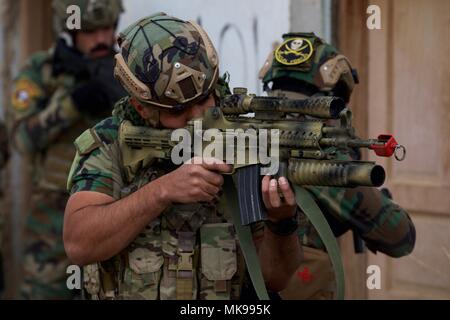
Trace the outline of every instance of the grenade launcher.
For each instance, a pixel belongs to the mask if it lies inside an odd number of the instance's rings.
[[[248,95],[246,89],[236,88],[234,93],[223,98],[218,106],[211,107],[201,119],[201,123],[192,120],[184,130],[187,134],[175,130],[133,126],[130,122],[123,123],[119,133],[122,147],[129,149],[123,163],[137,165],[137,160],[144,161],[154,158],[170,159],[179,158],[186,160],[208,150],[208,156],[214,156],[234,165],[234,180],[237,188],[242,224],[247,225],[254,222],[267,219],[261,195],[261,170],[265,168],[270,175],[286,176],[291,183],[301,185],[346,187],[365,186],[381,187],[385,180],[385,170],[374,162],[351,160],[350,155],[362,148],[373,150],[378,156],[389,157],[393,155],[400,161],[405,158],[405,148],[397,143],[393,136],[385,134],[379,135],[377,139],[361,139],[356,136],[352,123],[352,114],[342,99],[334,97],[323,97],[295,100],[285,98]],[[275,171],[266,167],[267,163],[255,155],[265,154],[271,150],[271,159],[276,161]],[[276,130],[271,139],[264,144],[267,132]],[[253,142],[246,145],[245,138]],[[199,146],[198,139],[202,142]]]

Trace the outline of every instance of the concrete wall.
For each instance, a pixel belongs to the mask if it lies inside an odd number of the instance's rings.
[[[171,1],[157,0],[149,2],[142,0],[124,0],[126,11],[119,27],[125,26],[142,16],[160,11],[185,19],[196,20],[205,28],[219,52],[221,72],[230,71],[232,86],[247,86],[251,92],[260,93],[261,88],[256,76],[266,57],[271,48],[271,43],[279,39],[281,34],[289,31],[289,0],[274,1],[268,0],[253,0],[249,1],[233,0],[226,1],[210,0]]]
[[[219,52],[221,63],[221,72],[229,71],[231,75],[231,86],[247,86],[250,92],[261,94],[261,86],[256,74],[264,62],[275,41],[280,41],[282,34],[292,30],[301,31],[313,31],[322,36],[329,34],[325,21],[329,21],[326,11],[331,0],[230,0],[226,1],[218,0],[190,0],[189,2],[176,0],[155,0],[151,1],[139,0],[124,0],[125,12],[120,22],[119,30],[145,15],[160,11],[185,19],[196,20],[205,28]]]
[[[293,31],[314,32],[319,36],[325,39],[326,41],[331,42],[331,0],[290,0],[290,30]]]

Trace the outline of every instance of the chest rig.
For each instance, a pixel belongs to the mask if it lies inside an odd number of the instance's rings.
[[[223,209],[224,201],[215,204],[207,203],[175,204],[165,210],[159,217],[148,224],[131,244],[118,255],[108,261],[96,265],[86,266],[84,274],[85,288],[92,298],[109,299],[146,299],[179,300],[183,299],[222,300],[238,299],[245,273],[245,264],[241,254],[231,217],[226,216]],[[129,184],[121,190],[121,198],[125,197],[175,168],[166,166],[169,161],[142,158],[138,159],[126,153],[136,154],[121,145],[122,157],[127,179]]]

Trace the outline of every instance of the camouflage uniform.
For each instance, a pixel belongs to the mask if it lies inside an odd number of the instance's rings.
[[[348,60],[336,49],[311,33],[293,33],[283,35],[283,43],[274,51],[270,53],[259,75],[269,95],[282,96],[295,99],[303,99],[309,96],[331,95],[341,97],[348,103],[354,85],[358,82],[356,70],[352,69]],[[313,196],[327,219],[336,237],[351,230],[362,238],[370,250],[374,252],[380,251],[392,257],[403,257],[413,250],[415,242],[415,228],[407,212],[390,199],[388,195],[375,188],[365,187],[347,188],[325,187],[305,187]],[[334,273],[322,242],[317,232],[305,216],[302,216],[298,232],[304,249],[304,260],[298,270],[297,275],[293,276],[287,288],[279,293],[283,299],[329,299],[333,297],[334,286]],[[290,47],[295,40],[303,44],[297,52]],[[348,159],[350,155],[339,155]],[[305,277],[309,273],[313,278]]]
[[[171,162],[147,158],[135,158],[132,149],[124,147],[119,128],[127,121],[140,126],[159,126],[158,109],[181,109],[198,99],[206,97],[216,88],[218,67],[217,55],[212,44],[202,29],[193,22],[186,22],[161,13],[140,20],[121,33],[119,40],[122,49],[121,56],[117,56],[116,73],[132,96],[123,99],[116,104],[112,117],[101,122],[92,129],[85,131],[75,142],[77,152],[68,181],[68,188],[72,194],[82,191],[93,191],[103,193],[119,200],[134,192],[151,181],[175,169]],[[239,299],[245,274],[245,267],[231,218],[224,213],[222,200],[215,204],[196,203],[170,206],[157,218],[150,222],[126,248],[110,259],[84,268],[84,286],[91,299]],[[152,122],[144,121],[134,109],[135,100],[156,110]],[[133,79],[127,69],[138,76]],[[178,78],[178,69],[183,76]]]
[[[33,164],[33,183],[29,215],[25,227],[25,245],[23,261],[24,271],[21,293],[22,297],[28,299],[63,299],[72,298],[74,294],[66,286],[66,268],[70,263],[65,253],[62,238],[63,219],[65,206],[69,195],[66,190],[67,177],[74,155],[73,140],[85,130],[106,116],[110,115],[114,102],[123,97],[125,93],[113,76],[113,56],[115,52],[111,51],[108,56],[94,60],[86,58],[61,36],[48,52],[39,52],[32,55],[15,80],[12,101],[15,120],[13,131],[13,139],[15,146],[20,152],[31,156]],[[88,105],[81,105],[75,102],[75,93],[79,99],[86,99],[86,88],[94,82],[102,90],[89,97],[92,103]],[[110,16],[91,26],[82,21],[82,31],[93,30],[98,27],[113,25],[117,19],[118,13],[114,16]],[[83,11],[89,1],[78,1]],[[55,1],[54,6],[65,5],[60,1]]]
[[[225,216],[222,207],[223,203],[210,205],[196,204],[174,205],[165,210],[159,217],[151,222],[127,248],[109,260],[85,267],[84,272],[85,287],[90,298],[113,299],[238,299],[242,274],[243,262],[240,257],[233,225],[230,217]],[[122,163],[123,156],[118,135],[119,127],[123,120],[138,119],[132,123],[142,125],[127,98],[116,104],[114,116],[101,122],[78,138],[75,143],[78,151],[69,179],[69,188],[72,194],[81,191],[93,191],[106,194],[118,200],[137,190],[149,182],[163,175],[174,168],[164,162],[154,161],[141,166],[132,174]]]

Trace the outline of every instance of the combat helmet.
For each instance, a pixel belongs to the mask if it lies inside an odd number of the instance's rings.
[[[67,8],[72,5],[77,5],[80,9],[81,27],[81,31],[91,31],[101,27],[116,26],[120,15],[123,11],[123,7],[122,0],[53,0],[52,5],[54,12],[54,30],[56,34],[67,31],[67,20],[69,16],[67,12]]]
[[[273,51],[269,55],[259,74],[260,79],[262,79],[265,91],[276,90],[280,90],[298,92],[308,96],[312,96],[316,94],[337,96],[342,98],[348,103],[354,87],[358,82],[358,76],[356,70],[352,68],[348,59],[343,55],[333,46],[327,43],[313,33],[288,33],[283,35],[283,42]]]
[[[188,106],[205,98],[214,91],[218,76],[218,55],[211,41],[205,31],[195,22],[182,20],[162,13],[157,13],[136,22],[119,34],[118,41],[120,52],[116,56],[116,63],[114,73],[131,96],[144,106],[152,106],[155,110],[182,111]]]

